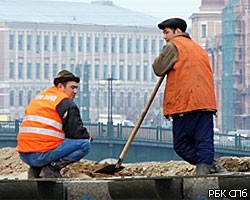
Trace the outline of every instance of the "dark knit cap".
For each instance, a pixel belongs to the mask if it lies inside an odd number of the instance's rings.
[[[72,73],[66,70],[61,70],[63,71],[60,71],[54,79],[54,85],[56,85],[63,82],[74,81],[78,83],[80,82],[80,81],[79,77],[77,77]]]
[[[166,28],[174,29],[174,30],[178,28],[183,32],[185,32],[186,31],[187,25],[185,21],[185,20],[178,18],[172,18],[168,19],[158,24],[158,28],[164,30]]]

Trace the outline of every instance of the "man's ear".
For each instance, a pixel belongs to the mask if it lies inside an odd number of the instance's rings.
[[[178,27],[175,31],[176,34],[182,33],[181,29],[179,28]]]
[[[61,83],[60,82],[57,86],[57,88],[63,90],[64,88],[63,84]]]

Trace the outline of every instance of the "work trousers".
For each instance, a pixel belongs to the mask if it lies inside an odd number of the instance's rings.
[[[66,156],[68,160],[73,162],[77,162],[88,154],[91,147],[90,141],[87,139],[70,139],[66,138],[58,147],[54,149],[47,152],[29,153],[19,153],[21,159],[27,164],[33,167],[42,167],[49,164],[50,163]]]
[[[206,164],[211,165],[214,159],[214,144],[213,139],[214,141],[213,122],[213,112],[203,111],[198,111],[196,112],[188,113],[181,115],[177,114],[173,116],[173,132],[174,148],[177,154],[183,159],[191,164]]]

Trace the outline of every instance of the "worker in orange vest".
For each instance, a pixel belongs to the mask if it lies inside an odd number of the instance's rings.
[[[81,119],[79,110],[73,100],[77,93],[78,84],[81,80],[70,72],[64,69],[63,71],[59,72],[54,80],[54,86],[52,86],[38,94],[30,103],[25,110],[25,114],[17,137],[17,150],[19,153],[21,159],[31,167],[28,170],[28,179],[35,178],[61,178],[62,176],[60,172],[61,169],[70,164],[78,161],[88,154],[90,150],[92,138],[90,136]]]
[[[208,56],[204,49],[192,40],[186,31],[187,25],[184,19],[176,18],[170,18],[157,25],[162,30],[166,44],[163,48],[159,56],[155,58],[153,66],[154,71],[157,76],[163,76],[167,74],[167,78],[164,95],[163,106],[163,112],[166,117],[173,120],[173,136],[174,148],[177,154],[183,159],[191,164],[196,165],[196,175],[205,175],[216,172],[225,172],[224,168],[214,159],[214,146],[213,139],[214,135],[213,128],[213,116],[217,111],[214,87],[213,73],[210,65]]]

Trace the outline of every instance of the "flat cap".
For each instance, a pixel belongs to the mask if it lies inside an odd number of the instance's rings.
[[[158,28],[164,30],[166,28],[176,29],[178,28],[183,32],[185,32],[187,27],[187,25],[186,21],[180,18],[172,18],[168,19],[158,24]]]
[[[60,71],[54,79],[54,85],[56,85],[63,82],[74,81],[78,83],[80,82],[80,81],[79,77],[77,77],[72,73],[66,70],[61,70],[63,71]]]

